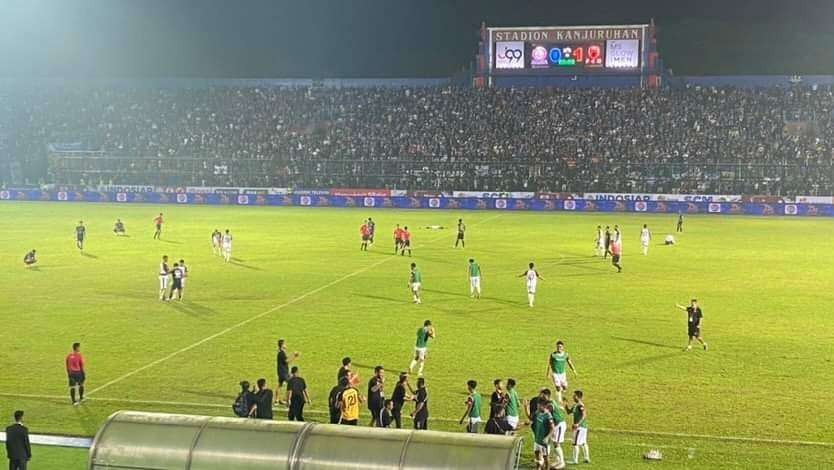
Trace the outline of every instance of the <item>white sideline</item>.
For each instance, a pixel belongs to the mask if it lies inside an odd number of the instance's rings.
[[[91,447],[93,438],[78,437],[30,434],[29,438],[31,444],[51,446],[75,448],[82,448],[86,449]],[[6,442],[6,432],[0,432],[0,442]]]
[[[125,374],[87,392],[88,397],[143,371],[153,367],[172,358],[190,350],[272,313],[299,302],[326,289],[383,264],[395,259],[400,259],[393,255],[382,260],[360,269],[303,294],[291,300],[276,306],[207,337]],[[473,224],[475,226],[494,219],[503,215],[499,213]],[[427,243],[432,243],[442,238],[445,238],[445,233],[444,236],[440,236],[430,239]]]
[[[802,440],[778,439],[736,436],[730,436],[651,431],[605,428],[593,428],[594,432],[669,438],[679,438],[696,439],[754,444],[766,444],[834,448],[834,442],[829,442]],[[211,408],[226,409],[231,413],[231,403],[225,404],[148,400],[139,400],[116,398],[95,398],[88,401],[147,405],[164,405],[190,407],[207,409]],[[68,397],[53,395],[23,394],[0,393],[0,397],[32,399],[40,399],[57,400],[69,402]],[[458,423],[457,419],[437,417],[430,417],[430,421]],[[328,415],[328,411],[305,409],[303,413]],[[404,414],[403,419],[411,419],[408,414]],[[276,413],[286,410],[284,408],[280,408]]]

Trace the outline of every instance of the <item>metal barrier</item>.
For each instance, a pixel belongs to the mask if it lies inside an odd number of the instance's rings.
[[[244,469],[248,470],[389,469],[407,470],[428,469],[517,469],[522,448],[522,437],[475,435],[455,433],[355,427],[312,423],[284,422],[244,419],[121,411],[111,415],[98,432],[90,450],[89,470],[223,470]]]

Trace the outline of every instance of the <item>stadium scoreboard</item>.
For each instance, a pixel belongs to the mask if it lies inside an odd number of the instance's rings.
[[[644,56],[648,25],[629,25],[623,26],[530,27],[488,28],[489,40],[489,70],[492,75],[569,75],[592,74],[639,74],[647,62]]]

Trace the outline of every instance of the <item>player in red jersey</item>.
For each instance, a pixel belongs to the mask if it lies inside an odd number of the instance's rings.
[[[163,222],[163,215],[164,214],[160,213],[159,214],[156,218],[154,218],[153,222],[155,226],[155,232],[153,238],[156,239],[161,239],[162,228]]]
[[[360,251],[367,251],[369,239],[370,239],[370,230],[367,223],[363,223],[360,227],[360,233],[362,241]]]
[[[407,249],[410,257],[412,256],[411,241],[411,234],[409,231],[407,226],[405,226],[402,232],[401,255],[405,255],[404,254]]]
[[[612,265],[618,269],[618,273],[622,272],[622,266],[620,265],[620,261],[622,253],[622,246],[621,242],[612,242],[611,244],[610,251],[612,255]]]
[[[73,405],[77,405],[84,400],[84,385],[85,379],[84,360],[80,350],[80,343],[77,342],[72,344],[72,352],[67,355],[65,359],[66,370],[68,375],[70,394]],[[76,392],[78,392],[78,400],[76,400]]]
[[[399,251],[402,245],[402,235],[403,231],[398,223],[393,233],[394,234],[395,248],[395,254]]]

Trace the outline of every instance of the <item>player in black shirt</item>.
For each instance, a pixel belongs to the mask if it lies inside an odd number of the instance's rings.
[[[676,303],[676,307],[687,312],[688,322],[688,344],[684,351],[691,351],[693,338],[698,340],[702,345],[704,350],[708,350],[708,344],[702,339],[700,329],[702,316],[702,312],[698,304],[697,299],[692,299],[690,305],[687,307]]]
[[[306,404],[310,403],[305,380],[298,374],[298,366],[293,366],[291,370],[291,376],[287,384],[287,402],[289,407],[288,418],[291,421],[304,421],[303,414],[303,409]]]
[[[340,383],[333,387],[329,393],[328,400],[328,405],[331,424],[338,424],[340,420],[341,412],[338,405],[341,400],[341,393],[348,385],[348,381],[347,377],[343,377],[340,381]]]
[[[79,221],[79,225],[75,228],[76,232],[76,244],[78,249],[83,250],[86,233],[86,228],[83,224],[83,221]]]
[[[36,256],[36,249],[35,251],[34,249],[29,252],[26,253],[23,260],[25,267],[30,267],[37,263]]]
[[[382,409],[378,418],[378,426],[384,428],[390,428],[391,424],[393,420],[392,413],[393,407],[393,403],[391,399],[384,400],[384,405]]]
[[[491,395],[490,404],[490,414],[489,418],[492,419],[497,415],[499,411],[505,408],[507,400],[507,396],[504,390],[502,380],[500,379],[494,379],[494,391]]]
[[[290,380],[290,368],[289,364],[301,354],[295,351],[290,358],[286,352],[284,339],[279,339],[277,343],[276,365],[277,369],[278,384],[275,393],[276,403],[280,403],[280,391],[282,386]]]
[[[124,224],[120,219],[116,219],[118,220],[115,222],[113,231],[115,235],[119,236],[120,235],[126,235],[126,232]]]
[[[376,366],[374,370],[375,375],[368,381],[368,407],[371,414],[371,421],[369,425],[372,427],[379,425],[377,421],[384,404],[384,370],[383,366]]]
[[[402,409],[406,401],[411,399],[411,397],[415,392],[408,381],[408,374],[404,372],[399,375],[398,383],[396,384],[391,398],[392,402],[392,416],[394,420],[396,428],[402,428]]]
[[[258,391],[254,395],[255,399],[255,403],[250,412],[250,417],[254,417],[258,419],[273,419],[273,413],[272,409],[273,401],[273,392],[266,385],[266,379],[260,378],[257,382]]]
[[[465,247],[465,233],[466,227],[462,219],[459,219],[457,226],[457,236],[454,248],[457,248],[459,242],[464,249]]]
[[[415,409],[411,416],[413,419],[414,430],[426,430],[429,415],[428,406],[428,397],[425,379],[421,377],[417,381],[417,391],[414,398],[415,402]]]

